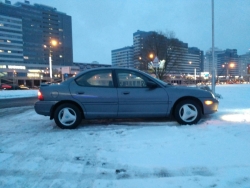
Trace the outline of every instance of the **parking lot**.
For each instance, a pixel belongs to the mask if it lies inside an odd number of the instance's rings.
[[[75,130],[61,130],[47,117],[36,114],[32,106],[15,107],[0,109],[0,187],[59,187],[115,187],[153,187],[250,187],[250,181],[250,156],[249,149],[250,145],[249,128],[250,118],[249,101],[245,101],[248,95],[243,93],[248,90],[249,86],[238,88],[238,86],[221,86],[217,91],[224,97],[220,101],[219,112],[202,118],[198,125],[186,126],[180,126],[175,121],[163,120],[147,121],[129,120],[105,120],[85,121]],[[233,93],[228,92],[236,89],[241,92]],[[230,98],[233,94],[235,98]]]

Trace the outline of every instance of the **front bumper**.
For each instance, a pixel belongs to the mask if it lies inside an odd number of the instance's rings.
[[[203,111],[204,115],[214,113],[218,111],[218,109],[219,101],[217,99],[213,98],[208,98],[210,99],[203,99],[202,101],[203,107]],[[212,101],[212,104],[206,104],[206,101]]]

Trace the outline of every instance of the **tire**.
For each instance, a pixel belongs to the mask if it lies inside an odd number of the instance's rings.
[[[201,118],[202,113],[200,105],[195,101],[190,99],[191,100],[184,100],[178,103],[175,108],[174,113],[175,118],[178,123],[182,125],[188,124],[189,125],[195,124],[198,123]]]
[[[80,124],[82,120],[82,114],[78,107],[73,104],[67,103],[63,104],[62,104],[56,108],[54,115],[54,120],[58,127],[59,127],[63,129],[73,129],[77,127]]]

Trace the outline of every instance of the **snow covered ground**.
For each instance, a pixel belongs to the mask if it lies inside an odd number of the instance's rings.
[[[242,85],[226,85],[216,86],[216,93],[221,94],[224,99],[220,99],[219,112],[204,117],[198,125],[186,126],[179,126],[175,121],[146,121],[142,122],[134,121],[83,121],[82,125],[76,130],[61,130],[47,117],[37,115],[32,107],[24,107],[0,109],[0,187],[42,188],[46,187],[57,188],[76,188],[80,187],[87,188],[166,188],[181,187],[185,188],[208,187],[237,187],[241,188],[250,186],[250,84]]]
[[[27,97],[33,97],[37,96],[38,90],[34,90],[30,89],[31,90],[0,90],[0,99],[18,98]]]

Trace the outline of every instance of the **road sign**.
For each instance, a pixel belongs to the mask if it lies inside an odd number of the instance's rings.
[[[155,68],[159,67],[159,60],[157,56],[156,56],[153,61],[153,65]]]

